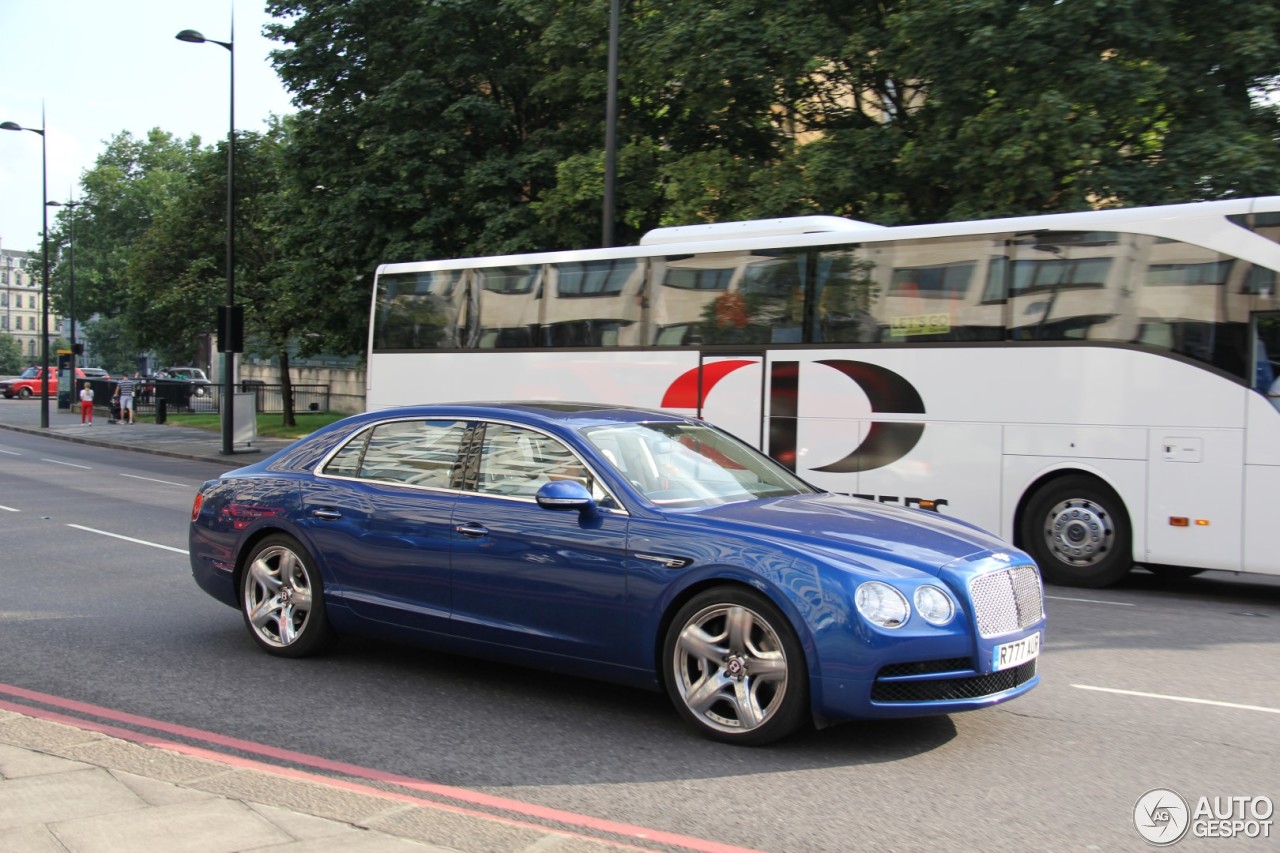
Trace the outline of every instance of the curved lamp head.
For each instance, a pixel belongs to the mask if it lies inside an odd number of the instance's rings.
[[[12,130],[16,131],[24,129],[15,122],[9,121],[0,122],[0,129],[7,130]]]
[[[182,41],[194,43],[203,43],[207,40],[200,32],[192,29],[185,29],[177,34],[175,38]]]

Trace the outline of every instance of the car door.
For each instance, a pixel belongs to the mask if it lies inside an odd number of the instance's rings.
[[[625,657],[626,589],[625,563],[628,516],[615,505],[580,459],[560,440],[532,429],[493,422],[484,424],[466,474],[468,492],[459,499],[453,514],[453,633],[469,639],[527,651],[543,659],[560,656],[596,661],[617,661]],[[578,478],[606,505],[590,512],[543,509],[534,500],[538,488],[548,481],[566,478]]]
[[[403,419],[379,423],[355,436],[325,463],[315,480],[304,488],[302,517],[324,569],[329,598],[362,617],[421,630],[445,632],[449,627],[451,517],[458,493],[455,489],[459,452],[469,428],[466,421]]]

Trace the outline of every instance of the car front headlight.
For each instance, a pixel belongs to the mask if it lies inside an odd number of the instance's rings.
[[[855,595],[855,605],[862,616],[879,627],[891,629],[900,627],[905,624],[909,616],[909,607],[906,597],[894,587],[878,581],[871,581],[861,584],[857,589]]]
[[[943,626],[950,622],[955,614],[955,607],[950,596],[938,587],[926,584],[918,587],[913,596],[916,611],[929,623],[936,626]]]

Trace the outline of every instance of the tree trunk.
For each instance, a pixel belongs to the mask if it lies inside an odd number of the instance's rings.
[[[286,349],[282,347],[278,354],[281,373],[281,388],[283,419],[282,425],[288,427],[296,426],[296,422],[294,408],[293,391],[289,367],[289,357]]]

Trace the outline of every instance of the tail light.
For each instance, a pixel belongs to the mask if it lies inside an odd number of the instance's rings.
[[[196,496],[193,505],[191,515],[191,520],[192,522],[196,521],[199,516],[204,500],[204,495],[202,491],[196,493]]]

